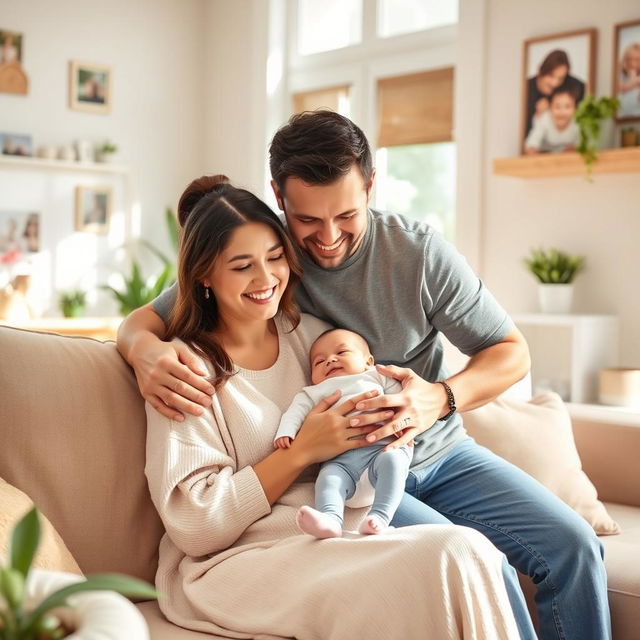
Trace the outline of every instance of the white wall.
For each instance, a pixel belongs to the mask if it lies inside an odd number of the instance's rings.
[[[485,0],[485,15],[478,18],[477,0],[462,0],[457,74],[459,79],[481,77],[477,95],[456,103],[458,110],[456,120],[479,123],[475,131],[466,130],[467,138],[459,141],[461,154],[468,148],[478,166],[461,175],[460,193],[468,189],[479,197],[466,205],[474,210],[463,213],[481,222],[472,229],[480,238],[466,237],[466,245],[479,247],[478,265],[485,281],[501,302],[512,312],[537,310],[535,282],[522,266],[522,258],[534,246],[554,246],[587,256],[587,268],[577,279],[574,312],[617,314],[621,322],[620,365],[640,366],[640,297],[637,293],[637,279],[640,274],[640,174],[597,175],[593,184],[580,177],[537,179],[521,179],[491,175],[492,158],[519,155],[522,48],[524,39],[575,29],[597,27],[596,94],[611,95],[613,24],[640,18],[638,0],[618,0],[614,3],[585,0],[578,5],[547,0]],[[479,174],[484,187],[479,188],[475,179]],[[464,19],[470,14],[476,15],[474,20]],[[484,28],[484,37],[477,35]]]
[[[205,0],[112,0],[107,3],[96,0],[0,0],[0,28],[21,32],[24,36],[23,66],[29,76],[30,86],[28,96],[17,96],[0,93],[0,130],[31,134],[35,146],[43,144],[63,145],[80,138],[98,142],[108,137],[120,145],[117,162],[131,167],[139,207],[134,207],[134,227],[144,237],[164,249],[168,248],[163,209],[167,206],[175,208],[178,196],[187,182],[203,171],[205,114],[203,79],[205,65]],[[38,191],[45,182],[60,193],[52,212],[50,200],[43,199],[41,205],[44,225],[59,230],[70,226],[73,215],[73,183],[95,183],[97,178],[81,174],[67,174],[59,179],[49,172],[46,177],[23,173],[10,193],[4,188],[0,193],[0,210],[29,201],[30,206],[39,206],[36,198],[24,198],[29,190]],[[110,115],[99,115],[70,110],[68,106],[68,62],[73,59],[111,65],[113,76],[113,106]],[[102,294],[89,313],[112,313],[116,307]],[[117,239],[113,236],[107,245],[98,238],[96,250],[104,265]],[[58,288],[72,285],[71,276],[56,283]],[[158,263],[148,259],[148,267],[157,269]]]

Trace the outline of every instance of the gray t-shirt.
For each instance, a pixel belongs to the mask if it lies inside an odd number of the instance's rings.
[[[471,355],[502,340],[512,329],[513,325],[507,314],[478,278],[458,251],[430,226],[398,215],[370,210],[368,227],[362,244],[353,256],[336,268],[321,268],[298,249],[304,273],[296,298],[302,310],[335,325],[355,331],[366,339],[377,362],[392,364],[410,368],[427,381],[433,382],[447,377],[439,331],[465,354]],[[432,463],[446,453],[465,436],[460,416],[455,414],[446,421],[439,421],[416,438],[412,469],[420,468]],[[176,292],[173,286],[154,301],[154,309],[166,322],[175,301]]]

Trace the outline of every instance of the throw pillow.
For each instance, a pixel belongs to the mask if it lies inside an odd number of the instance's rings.
[[[596,489],[584,472],[574,440],[570,416],[560,396],[549,391],[527,402],[504,399],[499,399],[484,406],[463,414],[464,425],[468,433],[479,443],[531,475],[545,486],[586,519],[598,535],[612,535],[620,532],[620,527],[608,514],[603,504],[598,500]]]
[[[41,535],[40,545],[32,566],[43,569],[54,570],[83,575],[78,565],[54,527],[44,516],[40,513]],[[33,506],[32,501],[20,490],[0,478],[0,557],[8,558],[11,533],[15,525]]]

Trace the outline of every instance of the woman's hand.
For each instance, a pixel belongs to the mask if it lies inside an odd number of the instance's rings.
[[[323,462],[348,450],[371,444],[362,437],[377,429],[371,424],[360,426],[351,426],[347,416],[355,410],[356,404],[364,400],[371,399],[380,394],[376,390],[360,394],[342,404],[338,408],[333,407],[340,397],[339,390],[319,402],[309,413],[291,447],[291,452],[295,450],[304,462],[305,466],[319,462]],[[388,419],[393,416],[393,411],[384,409],[366,416],[371,423]]]
[[[396,435],[397,439],[385,448],[387,450],[400,447],[409,443],[419,434],[433,426],[440,416],[445,414],[448,410],[447,394],[442,385],[427,382],[410,369],[394,366],[375,365],[379,373],[398,380],[402,386],[402,391],[395,394],[389,394],[373,399],[356,403],[356,410],[366,411],[392,409],[393,420],[378,428],[367,436],[366,443],[370,444],[391,435]],[[370,422],[368,413],[351,419],[351,423]]]

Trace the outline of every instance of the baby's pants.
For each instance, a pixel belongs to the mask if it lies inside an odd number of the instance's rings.
[[[389,441],[383,441],[373,445],[348,451],[326,462],[322,466],[315,484],[315,495],[316,509],[333,516],[342,524],[345,502],[354,495],[357,482],[367,468],[370,481],[375,490],[374,500],[369,513],[377,515],[386,525],[390,522],[402,498],[413,451],[411,447],[405,446],[385,452],[384,448]]]

